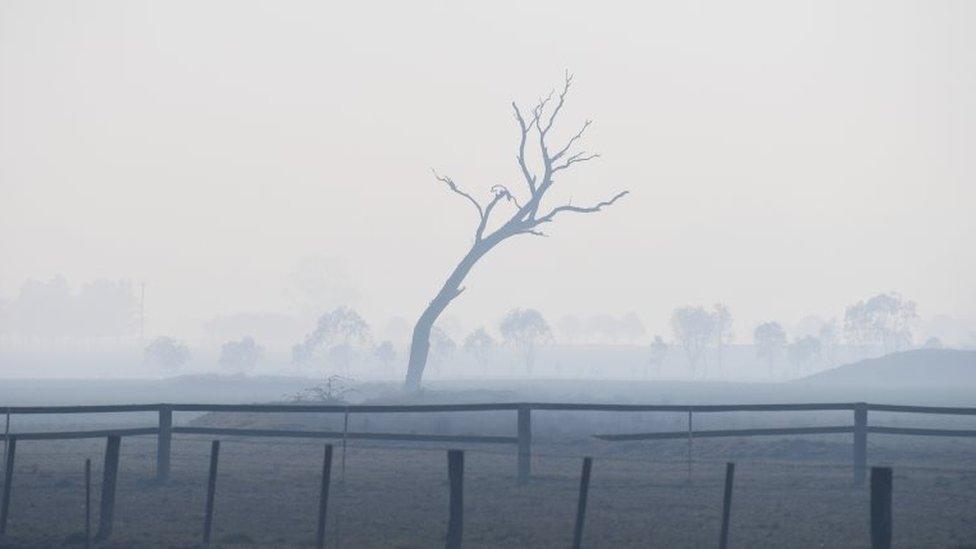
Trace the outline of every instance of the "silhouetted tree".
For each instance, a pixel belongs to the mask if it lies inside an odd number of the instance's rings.
[[[144,350],[144,361],[149,364],[159,367],[167,371],[172,372],[180,369],[190,360],[191,356],[190,352],[187,346],[181,342],[173,338],[166,336],[160,336],[151,342]]]
[[[798,376],[803,375],[807,371],[810,364],[820,357],[822,348],[821,342],[818,338],[811,336],[807,336],[796,340],[789,345],[788,352],[789,359],[794,369],[794,375]]]
[[[925,349],[943,349],[944,346],[940,338],[934,336],[927,339],[922,348]]]
[[[782,357],[787,345],[787,340],[785,331],[778,322],[766,322],[757,326],[754,331],[754,340],[757,350],[757,357],[767,361],[770,378],[775,377],[775,363]]]
[[[348,372],[354,349],[358,345],[368,344],[370,337],[370,329],[365,320],[355,311],[346,307],[340,307],[321,316],[314,331],[307,335],[302,343],[293,346],[292,353],[294,362],[300,364],[308,363],[314,360],[321,360],[337,368],[344,374]]]
[[[383,366],[385,370],[389,370],[396,358],[397,354],[394,346],[391,341],[385,340],[374,349],[374,355]]]
[[[821,325],[818,334],[821,346],[821,358],[827,367],[833,366],[836,362],[837,336],[837,320],[832,318],[831,320],[826,322]]]
[[[722,303],[715,303],[712,309],[713,325],[713,333],[715,338],[717,371],[721,375],[723,362],[724,347],[732,341],[733,335],[732,329],[733,319],[728,306]]]
[[[660,375],[663,364],[670,349],[670,345],[668,345],[660,335],[655,335],[650,347],[650,357],[649,355],[648,365],[653,368],[658,375]],[[645,371],[645,377],[648,377]]]
[[[226,342],[222,345],[219,362],[222,366],[236,373],[244,374],[252,370],[262,358],[264,353],[264,348],[260,345],[250,336],[246,336],[239,340]]]
[[[595,159],[598,155],[574,150],[591,122],[587,120],[579,130],[561,146],[550,148],[550,132],[563,107],[573,78],[567,73],[562,91],[540,100],[526,117],[516,103],[512,104],[519,131],[519,141],[516,158],[525,186],[524,192],[516,192],[501,184],[491,187],[491,195],[485,203],[465,191],[450,177],[435,174],[436,178],[472,205],[478,216],[471,247],[464,255],[420,316],[414,328],[405,385],[409,389],[417,389],[421,382],[430,347],[430,334],[435,322],[448,305],[463,292],[462,283],[472,268],[483,256],[500,243],[514,236],[525,235],[545,236],[541,228],[563,213],[593,213],[611,205],[625,195],[626,191],[617,194],[608,200],[589,206],[576,206],[571,204],[549,207],[543,205],[543,199],[554,185],[557,177],[576,165]],[[526,147],[531,140],[537,145],[540,164],[537,171],[533,171],[526,156]],[[492,215],[501,204],[513,205],[515,210],[494,224]]]
[[[457,344],[444,329],[439,326],[435,326],[431,331],[430,338],[430,362],[439,372],[439,367],[449,361],[454,354],[457,348]]]
[[[497,350],[497,341],[482,327],[480,327],[468,335],[463,342],[463,350],[473,356],[479,365],[483,374],[487,374],[489,366],[496,354]]]
[[[518,353],[522,356],[528,373],[532,371],[535,361],[538,346],[551,338],[551,330],[541,313],[537,310],[516,308],[508,313],[502,320],[499,326],[500,332],[507,343]]]
[[[698,366],[705,358],[705,352],[713,336],[715,325],[713,316],[702,307],[685,306],[674,310],[672,314],[670,322],[675,341],[682,347],[688,360],[692,377],[697,378],[699,373]]]
[[[863,348],[872,345],[881,345],[885,354],[905,349],[910,346],[912,337],[911,330],[912,325],[918,318],[915,302],[905,299],[895,292],[886,294],[879,294],[865,301],[860,301],[846,308],[844,326],[845,334],[850,342]]]

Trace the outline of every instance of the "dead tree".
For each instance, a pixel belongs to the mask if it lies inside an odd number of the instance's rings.
[[[463,292],[463,281],[475,264],[488,252],[506,239],[519,235],[547,236],[541,229],[562,213],[593,213],[611,205],[629,192],[620,192],[608,200],[588,206],[578,206],[570,204],[548,207],[543,202],[546,194],[553,186],[557,177],[574,166],[596,159],[600,155],[576,148],[592,122],[588,119],[577,132],[558,148],[549,148],[549,135],[563,107],[573,79],[567,72],[562,90],[539,100],[526,117],[514,101],[512,106],[520,133],[516,159],[525,185],[525,192],[515,192],[500,184],[491,188],[491,197],[483,203],[464,190],[450,177],[434,173],[436,179],[470,203],[477,212],[478,218],[472,246],[461,259],[443,285],[420,316],[413,331],[405,388],[413,391],[419,388],[429,353],[431,329],[439,316],[453,300]],[[538,148],[539,164],[534,171],[525,155],[531,140]],[[494,223],[493,214],[503,205],[512,205],[515,213],[498,215],[499,221]],[[518,196],[528,197],[520,201]]]

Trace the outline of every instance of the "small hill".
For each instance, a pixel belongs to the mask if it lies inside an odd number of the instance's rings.
[[[838,367],[803,378],[799,383],[822,385],[869,387],[976,387],[976,351],[939,349],[922,349],[886,355],[878,358],[868,359]]]

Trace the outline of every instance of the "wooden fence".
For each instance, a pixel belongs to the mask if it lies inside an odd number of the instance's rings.
[[[22,406],[0,407],[0,414],[6,415],[6,427],[0,435],[0,440],[56,440],[153,435],[157,437],[156,475],[159,480],[169,479],[172,434],[250,437],[283,437],[319,439],[470,443],[511,444],[517,448],[517,478],[520,483],[526,483],[531,477],[532,439],[532,411],[621,412],[675,412],[687,414],[687,430],[593,435],[603,441],[630,441],[676,439],[687,439],[689,447],[695,438],[806,435],[849,433],[853,435],[852,469],[855,483],[864,483],[867,469],[867,436],[873,434],[957,437],[976,437],[976,430],[873,426],[868,423],[868,411],[924,414],[976,416],[976,407],[943,407],[856,403],[673,405],[545,403],[535,402],[420,405],[342,405],[154,404],[74,406]],[[515,416],[515,436],[447,435],[348,431],[349,416],[353,414],[474,412],[513,411]],[[173,426],[173,412],[300,413],[325,413],[344,414],[343,431],[326,431]],[[797,411],[849,411],[853,413],[853,424],[841,425],[709,430],[694,430],[693,415],[729,412],[793,412]],[[157,426],[135,428],[50,432],[10,432],[10,417],[14,415],[120,413],[125,412],[154,412],[158,414]]]

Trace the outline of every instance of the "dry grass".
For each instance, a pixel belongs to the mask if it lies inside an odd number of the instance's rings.
[[[725,458],[737,460],[731,536],[735,547],[867,547],[868,491],[851,485],[849,436],[810,439],[696,441],[694,472],[689,483],[684,443],[555,445],[540,444],[533,462],[534,480],[528,487],[516,486],[513,448],[501,446],[478,446],[466,453],[464,542],[466,547],[565,547],[571,542],[581,453],[596,455],[585,534],[587,547],[710,547],[717,544]],[[359,444],[349,444],[343,483],[341,452],[337,450],[329,522],[330,547],[442,547],[447,511],[446,455],[442,448]],[[226,438],[222,447],[214,537],[217,546],[236,547],[259,546],[308,547],[314,533],[322,449],[319,443]],[[871,446],[871,459],[895,465],[895,545],[905,547],[950,547],[976,543],[976,471],[971,466],[976,444],[968,441],[933,441],[890,437]],[[151,482],[154,458],[154,439],[141,437],[124,440],[115,534],[110,547],[176,547],[200,544],[210,441],[193,436],[174,439],[173,480],[164,486]],[[100,472],[102,444],[96,441],[54,443],[22,441],[19,447],[8,536],[0,544],[5,547],[59,547],[83,529],[82,466],[85,455],[94,458],[96,477]]]

